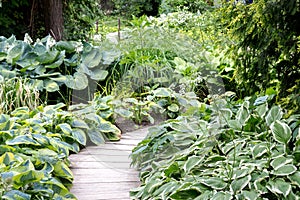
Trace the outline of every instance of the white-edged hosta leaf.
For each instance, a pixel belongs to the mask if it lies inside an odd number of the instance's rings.
[[[281,194],[285,196],[283,197],[287,197],[291,191],[292,187],[291,187],[290,183],[287,182],[282,179],[277,179],[274,181],[269,181],[269,182],[266,187],[267,187],[267,189],[276,194]]]
[[[290,175],[297,171],[297,169],[294,165],[290,164],[286,165],[284,165],[280,167],[279,167],[271,173],[277,176],[285,176]]]
[[[41,171],[31,170],[30,170],[20,173],[12,178],[14,186],[14,188],[19,188],[24,186],[28,184],[29,183],[39,182],[40,180],[44,178],[44,173]]]
[[[230,193],[226,192],[218,192],[213,195],[215,196],[212,196],[210,200],[230,200],[232,199],[232,195]]]
[[[293,185],[294,184],[298,186],[299,188],[300,186],[300,172],[298,171],[293,174],[288,176],[288,177],[291,181]]]
[[[70,125],[66,123],[61,123],[63,124],[59,124],[58,126],[62,131],[63,133],[67,135],[71,135],[72,131],[72,129]]]
[[[249,111],[246,106],[242,105],[244,106],[241,106],[237,112],[236,117],[236,119],[242,126],[245,122],[249,117]]]
[[[265,143],[257,143],[259,144],[255,144],[255,146],[251,148],[252,154],[253,157],[256,158],[260,157],[266,153],[268,152],[268,145]]]
[[[230,186],[231,190],[235,193],[239,192],[240,191],[244,189],[242,188],[245,188],[250,181],[251,180],[251,176],[249,175],[247,176],[246,176],[242,178],[233,180]]]
[[[190,157],[189,157],[187,161],[185,163],[183,167],[184,170],[186,174],[190,172],[195,166],[199,165],[200,161],[201,163],[204,157],[202,156],[192,156]]]
[[[280,167],[282,166],[293,162],[293,159],[292,158],[288,158],[281,156],[278,157],[271,161],[270,165],[275,169],[273,170],[276,170]]]
[[[254,200],[258,199],[259,195],[256,191],[252,190],[250,191],[242,191],[241,193],[242,195],[245,200]]]
[[[268,110],[268,105],[269,104],[265,103],[261,105],[260,105],[257,107],[256,107],[255,111],[258,113],[259,117],[263,118],[267,112]]]
[[[223,179],[216,177],[210,177],[208,178],[207,178],[200,180],[201,183],[207,186],[212,188],[213,189],[220,190],[224,189],[227,185],[227,184]]]
[[[289,140],[290,140],[292,136],[292,132],[289,126],[283,122],[276,120],[275,122],[271,124],[270,128],[272,132],[273,136],[276,141],[280,143],[287,144]]]
[[[281,119],[283,114],[282,113],[281,108],[278,106],[273,106],[269,111],[265,118],[266,120],[267,125],[269,126],[274,122],[277,120],[280,120]]]

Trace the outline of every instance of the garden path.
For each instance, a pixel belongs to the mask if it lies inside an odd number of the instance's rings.
[[[70,155],[71,169],[74,175],[74,180],[71,192],[80,200],[123,200],[130,199],[129,194],[130,189],[139,186],[138,171],[130,166],[131,160],[129,157],[131,151],[146,135],[148,131],[148,128],[144,128],[133,131],[122,134],[121,140],[117,142],[108,142],[105,144],[98,146],[89,146],[83,149],[78,154]]]

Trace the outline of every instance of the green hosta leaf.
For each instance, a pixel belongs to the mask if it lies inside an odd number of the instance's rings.
[[[79,143],[83,145],[86,145],[86,141],[87,141],[86,135],[84,131],[80,129],[73,129],[72,131],[72,135],[75,140]]]
[[[101,132],[97,129],[93,128],[90,129],[89,130],[88,128],[87,133],[90,139],[94,144],[99,145],[105,143],[105,139]]]
[[[220,190],[224,189],[227,185],[227,183],[223,181],[223,179],[216,177],[208,177],[208,178],[200,180],[201,183],[207,186],[212,188],[213,189]]]
[[[242,124],[237,120],[229,120],[228,123],[229,127],[237,130],[242,130]]]
[[[31,145],[40,146],[40,144],[36,141],[32,139],[29,135],[22,135],[18,136],[11,140],[7,140],[6,143],[8,145],[17,145],[24,144]]]
[[[59,90],[59,86],[55,81],[48,79],[49,80],[45,80],[44,83],[44,87],[46,90],[46,91],[50,92],[54,92]]]
[[[275,170],[274,170],[272,174],[273,174],[277,176],[285,176],[290,175],[297,171],[297,169],[294,165],[290,164],[286,165],[284,165],[280,167],[279,167]]]
[[[281,179],[277,179],[274,181],[269,181],[268,185],[267,186],[266,185],[267,189],[276,194],[281,194],[285,196],[283,197],[287,197],[291,191],[292,188],[290,184]]]
[[[245,188],[250,181],[251,180],[251,176],[249,175],[247,176],[246,176],[242,178],[233,180],[230,186],[231,189],[235,194],[239,192]]]
[[[281,156],[279,157],[278,157],[271,161],[270,165],[275,169],[273,170],[276,170],[280,167],[293,162],[293,159],[292,158],[288,158]]]
[[[59,124],[58,126],[62,131],[63,133],[67,135],[71,135],[72,131],[72,129],[70,125],[66,123],[61,123],[63,124]]]
[[[277,120],[280,120],[282,117],[282,112],[280,107],[278,106],[273,106],[270,110],[265,118],[266,120],[267,125],[269,126],[274,122]]]
[[[242,191],[241,193],[243,197],[243,199],[248,200],[257,200],[259,196],[259,195],[256,191],[250,190],[252,191]]]
[[[66,77],[67,79],[65,83],[67,87],[71,88],[72,89],[78,90],[82,90],[86,88],[88,85],[88,79],[86,75],[82,73],[78,72],[75,72],[73,76],[67,75]]]
[[[24,186],[30,183],[37,182],[44,178],[44,173],[42,171],[30,170],[25,172],[24,172],[17,175],[13,177],[13,183],[15,188],[19,188]]]
[[[113,110],[115,111],[114,112],[122,117],[127,118],[129,118],[133,116],[133,112],[130,111],[126,109],[122,108],[117,108]]]
[[[176,104],[172,104],[166,108],[168,109],[168,110],[172,112],[178,112],[179,110],[179,106]]]
[[[18,190],[13,190],[6,192],[1,198],[1,199],[6,200],[29,200],[31,199],[31,195],[25,193]]]
[[[217,192],[213,197],[212,195],[211,200],[231,200],[232,199],[232,195],[230,193],[224,192]]]
[[[57,177],[61,177],[70,181],[71,183],[73,179],[73,174],[71,170],[69,168],[64,162],[60,161],[58,162],[54,165],[54,173]]]
[[[202,156],[192,156],[190,157],[189,157],[187,161],[185,163],[183,167],[184,170],[187,175],[195,166],[199,165],[200,161],[201,163],[204,157]]]
[[[15,172],[21,173],[24,172],[31,170],[34,170],[35,169],[34,166],[30,160],[25,160],[24,162],[20,163],[20,165],[16,167],[11,169],[12,170]]]
[[[82,57],[82,62],[85,66],[89,68],[93,68],[99,65],[102,58],[102,54],[100,50],[101,49],[93,48],[92,50],[87,53],[83,54]]]
[[[286,124],[277,120],[275,122],[271,124],[270,128],[272,132],[273,136],[276,141],[280,143],[287,144],[289,140],[290,140],[292,136],[292,132],[289,126]]]
[[[61,52],[58,58],[59,59],[54,62],[46,65],[45,64],[45,68],[47,68],[52,69],[57,68],[61,66],[64,60],[65,54],[65,52]]]

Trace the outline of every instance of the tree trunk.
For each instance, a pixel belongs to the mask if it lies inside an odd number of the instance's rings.
[[[46,34],[50,34],[56,41],[62,40],[63,38],[63,23],[64,25],[63,16],[63,4],[62,0],[46,0],[45,3],[44,7],[45,21],[45,28]]]

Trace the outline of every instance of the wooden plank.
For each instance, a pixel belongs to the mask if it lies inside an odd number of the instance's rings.
[[[121,141],[115,142],[108,142],[105,144],[97,146],[89,146],[85,148],[78,154],[72,154],[70,157],[71,165],[70,167],[74,175],[73,187],[71,188],[71,192],[80,200],[108,200],[125,200],[130,199],[129,194],[130,189],[139,186],[138,171],[130,166],[131,162],[130,156],[132,149],[147,135],[147,129],[140,130],[123,134]]]

